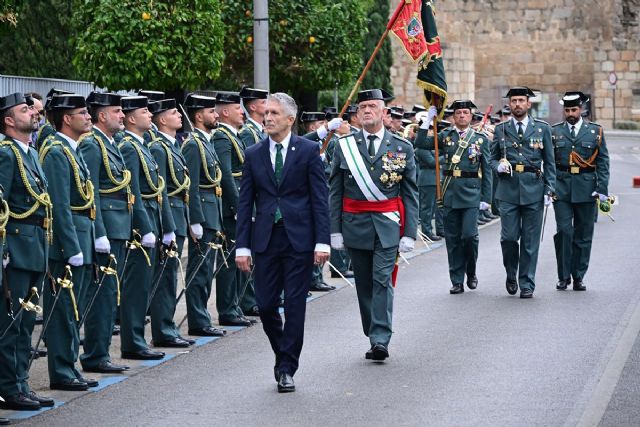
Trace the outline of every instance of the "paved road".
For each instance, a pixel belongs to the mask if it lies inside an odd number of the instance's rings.
[[[272,375],[273,356],[260,326],[250,328],[209,344],[99,392],[86,395],[29,420],[23,425],[71,426],[174,425],[355,426],[374,425],[493,426],[640,425],[640,345],[637,334],[640,327],[639,244],[640,189],[631,189],[631,175],[640,175],[640,137],[608,137],[613,159],[611,193],[620,195],[621,205],[614,208],[615,223],[601,216],[597,225],[591,266],[586,278],[587,292],[555,292],[556,273],[552,240],[555,224],[550,210],[539,260],[535,297],[529,301],[506,295],[499,243],[499,222],[480,230],[479,289],[456,296],[448,295],[449,282],[444,248],[414,258],[402,268],[395,302],[394,335],[390,347],[391,357],[386,364],[373,364],[363,359],[369,343],[361,333],[355,291],[347,287],[309,303],[306,336],[295,394],[278,395]]]

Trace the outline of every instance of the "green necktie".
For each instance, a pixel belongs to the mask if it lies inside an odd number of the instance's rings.
[[[522,138],[523,136],[523,126],[522,122],[517,122],[518,130],[518,134],[519,138]]]
[[[571,137],[575,139],[576,135],[575,128],[575,126],[571,126]]]
[[[276,143],[275,146],[276,146],[275,171],[275,178],[277,185],[279,185],[282,177],[283,161],[282,149],[283,147],[281,143]],[[282,215],[279,206],[278,206],[275,213],[274,220],[275,223],[279,222],[282,218]]]
[[[366,138],[369,140],[368,149],[368,154],[372,157],[374,157],[376,153],[375,146],[376,135],[372,135],[374,134],[370,135]]]

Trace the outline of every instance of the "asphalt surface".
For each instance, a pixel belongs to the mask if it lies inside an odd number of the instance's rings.
[[[446,254],[442,247],[410,259],[401,269],[395,298],[394,333],[390,347],[391,358],[382,365],[363,359],[369,345],[361,330],[355,290],[348,285],[308,304],[305,343],[296,380],[297,392],[283,395],[277,393],[272,370],[273,354],[259,324],[204,345],[95,393],[89,393],[22,422],[26,425],[69,426],[175,425],[348,426],[564,426],[585,425],[640,426],[640,286],[639,241],[640,189],[631,189],[632,175],[640,175],[640,135],[607,136],[612,159],[610,193],[618,195],[621,203],[613,208],[614,223],[600,214],[589,271],[585,279],[588,292],[555,291],[556,271],[552,237],[556,226],[550,209],[540,253],[534,299],[525,301],[507,294],[499,243],[499,221],[480,230],[479,289],[450,296]]]

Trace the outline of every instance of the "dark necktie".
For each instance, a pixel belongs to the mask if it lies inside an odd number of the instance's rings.
[[[576,137],[575,125],[571,126],[571,137],[574,138]]]
[[[281,143],[275,143],[276,150],[275,165],[275,179],[278,186],[282,177],[283,161],[282,149],[283,147]],[[274,218],[274,222],[276,223],[282,219],[282,215],[279,206],[278,206],[276,210]]]
[[[374,157],[376,153],[375,146],[375,141],[377,137],[378,136],[371,134],[373,135],[369,135],[367,138],[369,141],[368,148],[368,152],[371,157]]]
[[[523,136],[523,126],[522,122],[517,122],[518,130],[518,134],[519,138],[522,138]]]

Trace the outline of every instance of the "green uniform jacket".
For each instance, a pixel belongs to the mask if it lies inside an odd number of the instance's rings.
[[[434,151],[420,148],[416,148],[415,153],[418,169],[419,167],[417,183],[419,187],[424,186],[435,186],[436,182],[435,165],[436,165]],[[440,166],[444,165],[444,156],[440,155]]]
[[[49,122],[45,122],[38,130],[36,137],[36,150],[40,151],[45,141],[48,137],[56,134],[56,130]]]
[[[163,209],[162,224],[169,224],[172,219],[175,226],[174,231],[177,236],[187,237],[188,223],[188,203],[187,205],[189,185],[186,185],[189,175],[186,162],[179,148],[165,137],[162,133],[158,132],[156,139],[151,142],[149,146],[152,154],[159,166],[159,173],[164,178],[166,185],[163,193],[167,196],[166,203],[170,209]],[[167,219],[164,215],[168,215],[172,217]],[[169,232],[165,227],[164,233]]]
[[[343,197],[358,200],[367,200],[358,186],[350,171],[339,144],[335,149],[330,180],[330,207],[331,233],[342,233],[345,246],[353,249],[373,250],[376,234],[383,248],[398,246],[400,238],[399,224],[380,213],[354,213],[343,212]],[[418,191],[416,181],[416,169],[413,146],[405,140],[386,131],[377,154],[372,160],[368,154],[363,132],[361,131],[354,135],[361,155],[374,183],[387,198],[401,197],[405,208],[404,236],[416,239],[418,216]],[[380,179],[384,172],[382,156],[401,154],[406,153],[406,166],[395,172],[403,178],[398,183],[384,185]]]
[[[253,120],[248,119],[244,125],[239,132],[239,137],[247,148],[253,145],[266,138],[267,136],[265,132],[257,126]]]
[[[157,197],[149,198],[143,198],[142,195],[149,195],[157,193],[150,185],[149,180],[145,177],[145,167],[148,172],[152,183],[157,189],[159,184],[158,166],[153,156],[146,145],[140,142],[134,137],[127,133],[120,143],[119,148],[124,158],[127,168],[132,172],[131,185],[131,189],[135,199],[133,206],[133,211],[132,228],[137,230],[143,236],[149,232],[153,232],[157,238],[161,238],[158,233],[174,231],[175,227],[172,218],[169,224],[159,223],[160,229],[156,229],[156,221],[149,216],[156,212],[162,218],[168,217],[168,215],[161,215],[162,210],[168,209],[168,204],[164,203],[160,207]]]
[[[211,138],[220,162],[220,166],[222,173],[221,183],[222,191],[222,208],[223,216],[234,216],[237,211],[240,181],[242,176],[242,171],[244,160],[244,153],[245,147],[243,143],[230,129],[224,125],[220,125]]]
[[[65,262],[71,257],[82,252],[84,260],[83,265],[92,264],[94,239],[93,220],[86,215],[91,208],[95,209],[94,205],[79,211],[72,208],[87,205],[87,200],[81,195],[80,191],[86,191],[87,183],[90,179],[89,171],[80,152],[74,150],[66,139],[57,134],[48,139],[48,151],[44,154],[42,164],[43,169],[48,178],[49,185],[48,187],[53,205],[53,241],[49,255],[50,259],[61,262]],[[79,189],[75,179],[78,178],[83,188]],[[75,161],[78,176],[72,165]],[[70,153],[74,162],[68,157],[68,153]]]
[[[545,193],[555,193],[556,173],[551,133],[551,128],[546,122],[529,117],[529,122],[521,140],[518,136],[517,131],[512,119],[497,125],[494,132],[494,139],[491,145],[491,166],[496,172],[500,161],[505,156],[512,166],[513,174],[498,174],[497,178],[495,198],[512,204],[521,205],[531,204],[542,200]],[[540,171],[539,173],[529,172],[517,173],[516,168],[518,164],[526,168],[533,168]]]
[[[608,185],[610,173],[609,168],[609,157],[604,135],[600,125],[584,120],[575,138],[571,138],[570,126],[565,122],[554,124],[552,130],[557,173],[556,184],[556,193],[558,200],[574,203],[584,203],[593,201],[592,192],[608,195]],[[576,165],[570,165],[569,155],[574,151],[583,159],[588,160],[597,151],[594,163],[596,168],[581,168],[579,173],[571,174],[571,167]]]
[[[96,238],[105,236],[111,239],[126,240],[130,238],[131,232],[132,216],[129,210],[127,186],[115,192],[108,192],[124,180],[123,172],[127,169],[121,153],[114,142],[110,142],[107,136],[95,127],[92,132],[84,135],[79,139],[79,149],[89,170],[91,181],[93,182],[96,208],[95,231]]]
[[[444,194],[443,201],[444,206],[455,209],[472,208],[478,207],[481,201],[491,203],[492,172],[490,168],[489,159],[490,152],[488,139],[485,134],[476,132],[469,128],[466,132],[474,132],[471,136],[465,138],[469,143],[468,147],[462,150],[457,168],[463,174],[470,174],[481,177],[446,177],[447,170],[454,170],[453,158],[458,149],[460,137],[456,128],[450,127],[438,133],[438,146],[444,156],[443,171],[443,183],[442,190]],[[419,128],[416,140],[416,147],[429,150],[434,149],[434,137],[427,137],[427,130]],[[448,181],[448,187],[443,185]]]
[[[48,184],[45,174],[37,160],[37,152],[29,147],[29,156],[19,147],[20,143],[8,137],[0,144],[0,184],[4,191],[4,196],[9,206],[10,211],[16,214],[21,214],[27,211],[33,206],[35,201],[29,193],[21,176],[18,161],[23,165],[28,186],[37,194],[46,193]],[[4,248],[4,252],[9,254],[11,263],[14,267],[30,271],[42,272],[46,271],[47,265],[49,245],[46,239],[46,232],[41,226],[12,221],[10,217],[6,229],[6,240]],[[47,215],[44,206],[40,205],[37,210],[28,218],[43,218]],[[15,155],[16,151],[20,158]]]
[[[190,172],[189,205],[189,219],[191,224],[201,224],[203,228],[219,231],[222,231],[222,198],[216,195],[216,187],[221,188],[220,175],[221,177],[220,163],[212,143],[207,140],[203,132],[195,129],[183,143],[182,150],[188,168]]]
[[[330,177],[332,167],[331,166],[334,154],[335,149],[338,144],[338,138],[335,133],[327,145],[326,149],[324,152],[324,157],[323,161],[325,168],[325,174]],[[310,140],[317,142],[322,150],[323,140],[318,136],[317,131],[313,131],[304,135],[303,137]]]

